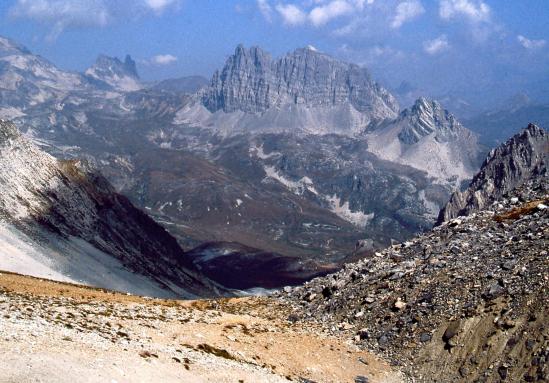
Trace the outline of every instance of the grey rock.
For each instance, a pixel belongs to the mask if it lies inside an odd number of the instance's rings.
[[[429,342],[432,338],[431,334],[429,333],[422,333],[420,336],[420,342],[425,343],[425,342]]]
[[[474,178],[465,192],[455,192],[446,206],[440,211],[437,224],[441,224],[455,217],[466,215],[481,210],[530,179],[538,177],[543,178],[547,176],[547,165],[549,161],[549,134],[543,129],[531,123],[528,127],[510,139],[506,143],[491,151],[488,157],[484,162],[479,173]]]
[[[442,337],[443,341],[447,342],[447,343],[458,334],[460,326],[460,322],[458,321],[454,321],[449,324],[446,329]]]
[[[327,107],[350,103],[357,111],[369,114],[372,120],[381,120],[395,117],[398,110],[398,104],[390,93],[373,81],[366,70],[355,65],[341,62],[327,55],[309,48],[299,49],[281,58],[273,60],[270,55],[257,46],[247,49],[239,45],[232,56],[228,58],[224,68],[213,76],[210,87],[203,94],[202,101],[207,108],[212,111],[222,110],[226,112],[241,111],[253,113],[264,112],[268,109],[290,103],[298,105]]]

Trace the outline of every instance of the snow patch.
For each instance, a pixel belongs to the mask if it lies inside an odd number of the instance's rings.
[[[326,199],[330,204],[331,208],[330,210],[343,219],[351,223],[356,226],[361,228],[365,228],[374,217],[375,213],[366,214],[360,211],[355,212],[351,211],[349,206],[349,202],[347,201],[342,204],[341,199],[334,194],[333,196],[327,196]]]
[[[268,159],[273,157],[277,157],[283,155],[279,152],[272,152],[266,155],[263,149],[263,144],[259,145],[261,146],[250,146],[249,150],[250,156],[254,155],[258,158],[263,160]]]
[[[66,282],[88,285],[126,292],[138,295],[172,298],[177,294],[164,289],[148,278],[134,273],[125,268],[121,262],[81,239],[74,237],[64,240],[57,237],[48,239],[39,243],[6,222],[0,222],[0,270],[4,270],[32,276]]]
[[[288,179],[281,174],[272,166],[264,165],[264,170],[268,178],[274,179],[278,181],[295,194],[302,195],[306,190],[313,193],[313,194],[318,195],[318,191],[314,187],[313,181],[309,177],[305,176],[297,181],[293,181]]]

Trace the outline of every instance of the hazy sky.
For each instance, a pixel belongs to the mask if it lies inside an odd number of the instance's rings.
[[[368,66],[377,78],[394,87],[404,80],[427,91],[438,92],[453,90],[482,91],[486,88],[503,87],[510,91],[549,82],[549,0],[256,0],[2,0],[0,4],[0,35],[10,37],[65,69],[82,70],[89,66],[99,53],[122,57],[129,52],[138,62],[138,68],[143,78],[148,80],[195,74],[210,76],[215,69],[221,66],[238,43],[261,46],[275,56],[309,44],[334,56]]]

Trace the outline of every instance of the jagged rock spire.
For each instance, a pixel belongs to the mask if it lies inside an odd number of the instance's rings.
[[[547,164],[549,160],[549,135],[546,130],[533,124],[529,124],[527,128],[520,132],[496,149],[492,150],[484,162],[479,172],[473,179],[467,190],[454,193],[447,204],[440,212],[437,222],[439,224],[456,217],[469,214],[487,207],[490,203],[508,193],[532,178],[539,177],[547,177]]]

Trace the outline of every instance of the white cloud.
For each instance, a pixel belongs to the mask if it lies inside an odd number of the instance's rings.
[[[417,0],[408,0],[402,2],[397,5],[396,9],[396,13],[390,25],[392,29],[397,29],[401,27],[404,23],[424,13],[425,10],[422,4]]]
[[[356,10],[351,4],[346,1],[342,0],[333,0],[326,4],[313,8],[309,14],[309,19],[313,25],[318,26],[324,25],[329,21],[335,18],[345,15],[351,14]],[[363,2],[357,2],[356,5],[358,7],[362,7],[364,6]]]
[[[522,35],[518,35],[517,38],[518,41],[524,48],[529,49],[538,49],[544,47],[546,44],[546,40],[541,39],[539,40],[532,40],[527,38]]]
[[[269,4],[267,0],[257,0],[257,5],[258,7],[260,12],[263,16],[268,22],[272,22],[272,8],[270,4]]]
[[[446,35],[442,35],[432,40],[425,41],[423,44],[424,50],[427,53],[431,55],[435,55],[449,49],[450,47],[447,36]]]
[[[282,17],[285,24],[293,26],[303,24],[306,20],[307,16],[306,13],[296,6],[292,4],[277,4],[276,9]]]
[[[101,0],[80,1],[76,0],[18,0],[10,9],[10,15],[17,18],[28,18],[46,24],[51,25],[51,30],[47,37],[50,40],[55,40],[63,30],[69,27],[87,27],[104,26],[111,22],[112,16],[109,10]]]
[[[491,10],[487,4],[479,0],[441,0],[439,5],[439,15],[443,20],[448,20],[460,17],[464,17],[472,22],[486,22],[490,20]]]
[[[177,57],[174,56],[170,54],[165,54],[161,55],[157,55],[152,57],[150,61],[152,64],[157,65],[168,65],[173,63],[177,61]]]
[[[180,0],[138,0],[128,3],[115,0],[17,0],[9,9],[9,15],[14,18],[27,19],[49,26],[51,30],[45,39],[54,40],[66,29],[73,28],[103,27],[125,18],[131,18],[140,17],[152,13],[159,14],[172,5],[178,4]]]
[[[146,5],[147,6],[151,9],[157,13],[161,13],[166,9],[171,6],[179,2],[177,1],[179,0],[144,0]]]

